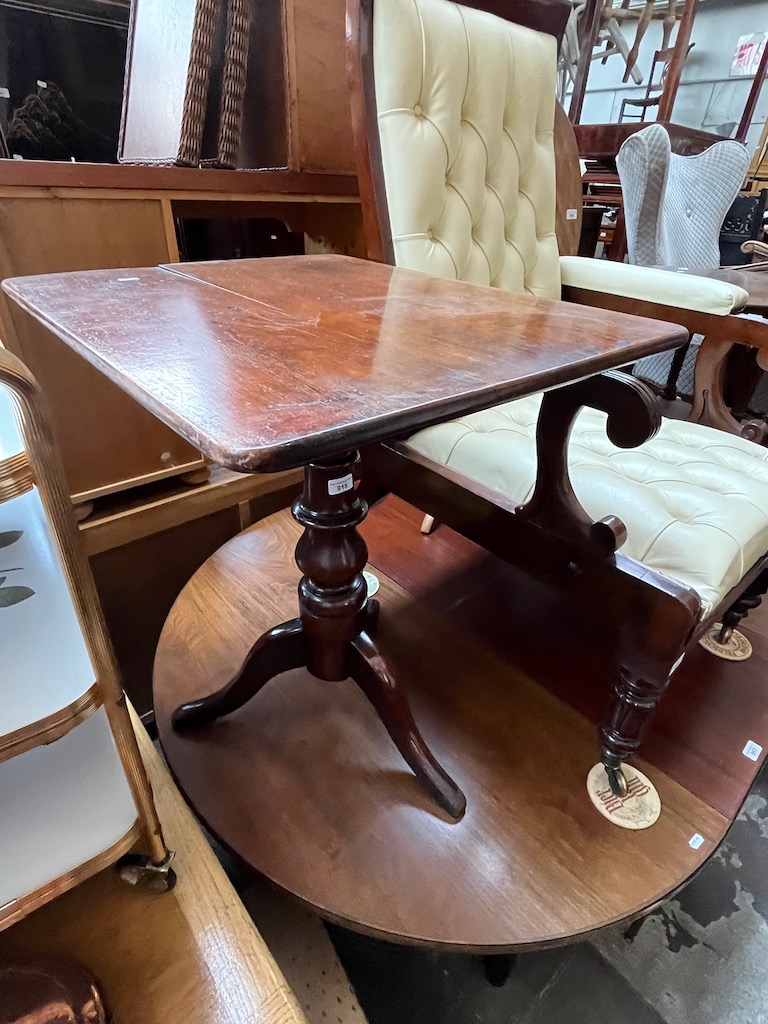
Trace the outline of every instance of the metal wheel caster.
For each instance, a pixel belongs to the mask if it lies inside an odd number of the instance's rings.
[[[715,638],[715,642],[720,645],[724,646],[728,644],[732,637],[734,632],[734,627],[732,626],[724,625]]]
[[[611,791],[614,795],[622,798],[627,796],[628,790],[627,780],[622,768],[605,765],[605,769]]]
[[[172,851],[160,862],[152,862],[149,857],[137,854],[128,854],[119,859],[116,866],[119,877],[128,885],[136,887],[141,886],[152,892],[168,892],[176,886],[177,876],[171,865],[174,855]]]

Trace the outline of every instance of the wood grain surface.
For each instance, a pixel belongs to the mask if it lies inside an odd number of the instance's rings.
[[[583,190],[578,148],[573,127],[561,105],[557,101],[555,109],[554,134],[554,146],[556,173],[556,232],[559,254],[563,256],[578,255],[583,216]]]
[[[99,979],[116,1024],[307,1024],[280,971],[141,726],[134,722],[168,843],[176,854],[177,887],[168,894],[156,894],[132,889],[119,880],[113,868],[100,873],[0,935],[0,958],[16,954],[61,955],[78,959]]]
[[[248,864],[328,917],[377,936],[438,947],[493,952],[537,947],[562,942],[642,911],[685,882],[717,847],[729,820],[657,768],[647,768],[661,795],[664,811],[651,830],[632,834],[605,821],[589,803],[584,777],[598,758],[592,723],[491,651],[482,642],[381,576],[382,615],[375,635],[393,662],[427,742],[468,796],[467,814],[458,824],[436,811],[402,761],[363,695],[349,680],[322,684],[302,669],[283,674],[235,714],[194,732],[176,733],[169,716],[178,703],[214,691],[232,675],[254,640],[264,629],[295,614],[298,573],[291,559],[299,529],[284,511],[230,541],[200,569],[179,597],[163,632],[155,665],[155,701],[163,747],[182,790],[211,831]],[[688,841],[699,832],[705,843],[694,852]]]
[[[615,158],[622,144],[628,136],[644,128],[646,124],[637,121],[618,124],[578,124],[574,126],[580,154],[583,159],[591,159],[605,163],[609,166],[615,166]],[[682,155],[696,155],[722,139],[719,135],[658,119],[670,136],[672,152]]]
[[[171,267],[34,277],[3,282],[9,296],[140,402],[216,462],[240,471],[287,469],[367,443],[583,377],[683,343],[688,334],[676,326],[463,283],[340,256],[316,256],[175,265]]]
[[[21,161],[0,158],[0,187],[13,186],[57,189],[70,188],[145,191],[221,193],[224,198],[233,194],[252,194],[255,198],[264,193],[276,195],[290,194],[333,197],[338,196],[357,197],[357,183],[354,175],[312,174],[282,169],[233,171],[224,169],[77,163],[58,161]]]

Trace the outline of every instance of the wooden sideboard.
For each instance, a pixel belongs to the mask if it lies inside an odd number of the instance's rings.
[[[276,218],[307,237],[307,251],[335,251],[363,255],[364,247],[356,180],[352,175],[307,174],[287,171],[237,171],[0,160],[0,278],[67,271],[149,266],[179,260],[175,221],[186,218]],[[197,473],[205,465],[199,453],[113,385],[23,312],[10,308],[2,296],[0,306],[4,344],[24,360],[43,385],[53,412],[71,494],[76,503],[167,477]]]
[[[579,124],[574,127],[580,155],[582,159],[599,161],[611,167],[615,166],[615,158],[623,142],[632,134],[649,126],[650,122],[634,122],[602,124]],[[718,141],[722,141],[722,136],[668,122],[661,122],[669,134],[673,152],[682,155],[694,155],[701,152]]]

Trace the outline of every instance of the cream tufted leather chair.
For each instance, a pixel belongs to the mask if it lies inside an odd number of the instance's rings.
[[[554,0],[477,0],[461,6],[448,0],[348,0],[348,31],[361,190],[370,257],[442,276],[557,299],[565,292],[591,304],[622,308],[694,326],[726,319],[748,299],[744,290],[720,282],[602,261],[559,256],[555,227],[556,174],[553,137],[558,31],[548,27],[568,5]],[[646,658],[640,647],[654,647],[654,635],[635,635],[619,658],[616,697],[601,730],[602,754],[614,789],[622,790],[620,761],[638,747],[644,723],[691,643],[719,616],[733,624],[745,613],[743,604],[727,612],[739,592],[751,584],[749,597],[768,588],[768,453],[750,442],[697,424],[666,421],[655,439],[633,450],[618,449],[606,438],[604,414],[588,409],[579,416],[570,438],[569,463],[575,495],[594,521],[615,513],[628,527],[620,570],[671,594],[692,613],[673,640],[659,638],[659,657]],[[444,484],[474,494],[483,516],[491,516],[485,495],[491,490],[506,513],[529,500],[536,477],[536,426],[540,398],[528,398],[423,430],[396,447],[421,468],[431,482],[415,484],[386,451],[377,456],[385,484],[478,540],[463,516],[452,516],[450,503],[438,509],[428,503]]]

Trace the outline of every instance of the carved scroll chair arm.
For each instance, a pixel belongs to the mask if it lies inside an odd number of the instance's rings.
[[[662,422],[657,399],[646,385],[638,379],[622,372],[609,371],[599,375],[546,393],[543,398],[536,431],[537,455],[537,473],[534,491],[529,501],[516,510],[519,519],[551,533],[573,545],[590,558],[609,558],[626,540],[626,528],[618,517],[610,515],[597,522],[591,520],[574,493],[568,466],[568,448],[571,431],[578,414],[585,406],[607,413],[606,431],[609,439],[620,448],[635,448],[655,436]]]
[[[390,491],[419,508],[431,508],[439,520],[493,553],[576,608],[591,608],[607,635],[616,635],[616,655],[620,670],[600,733],[602,759],[615,792],[623,792],[624,782],[621,765],[639,746],[644,730],[699,621],[702,605],[695,591],[627,557],[618,550],[626,538],[625,525],[614,515],[593,523],[575,495],[568,470],[568,441],[575,419],[585,406],[607,413],[606,429],[609,439],[619,447],[634,448],[653,437],[661,424],[657,399],[643,382],[626,374],[612,371],[545,393],[536,429],[537,473],[535,489],[528,503],[516,506],[508,497],[446,466],[437,463],[400,441],[372,447],[363,452],[366,485],[375,499]]]
[[[736,344],[758,349],[758,365],[768,370],[768,322],[735,315],[749,301],[745,290],[724,281],[686,275],[678,275],[656,268],[628,267],[612,264],[606,270],[586,265],[606,261],[587,261],[576,258],[565,258],[560,261],[563,268],[563,298],[584,305],[620,311],[681,324],[692,334],[702,334],[705,339],[698,353],[695,368],[694,402],[688,421],[696,422],[762,443],[768,442],[768,427],[760,421],[740,422],[733,417],[725,402],[723,391],[725,365],[729,353]],[[611,288],[601,291],[596,285],[604,278]],[[647,298],[643,297],[643,277],[655,288],[647,287]],[[622,281],[629,285],[624,290],[630,294],[621,294]]]

